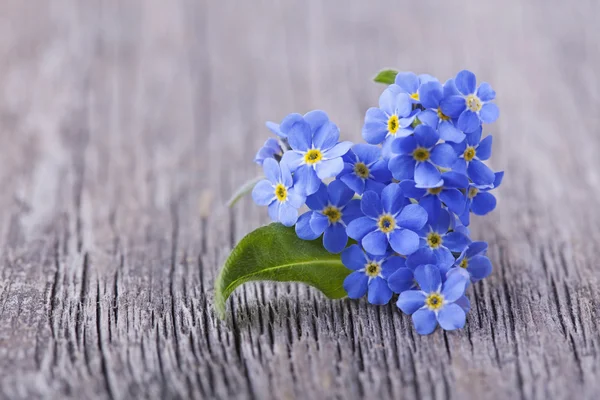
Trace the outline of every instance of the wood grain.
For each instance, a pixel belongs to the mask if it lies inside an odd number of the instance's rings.
[[[10,399],[239,398],[243,399],[382,398],[595,398],[600,388],[600,273],[596,260],[600,223],[599,94],[599,2],[517,1],[492,2],[292,1],[94,0],[4,1],[0,6],[0,397]],[[229,251],[242,236],[269,219],[247,199],[231,211],[222,206],[234,189],[259,171],[252,163],[253,154],[269,134],[263,122],[316,108],[326,109],[348,139],[359,140],[364,113],[383,89],[369,80],[383,66],[430,73],[445,79],[467,66],[496,88],[501,120],[488,129],[494,136],[493,168],[507,171],[496,213],[474,222],[473,237],[490,242],[494,275],[470,291],[473,308],[464,331],[420,337],[393,305],[376,308],[363,301],[329,301],[310,288],[292,284],[247,284],[233,295],[227,322],[218,321],[212,309],[213,280]]]

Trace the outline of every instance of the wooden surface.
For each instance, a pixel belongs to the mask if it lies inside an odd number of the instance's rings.
[[[598,252],[600,237],[599,30],[597,1],[512,0],[492,2],[113,0],[3,0],[0,11],[0,397],[9,399],[240,398],[254,399],[379,398],[596,398],[600,385],[600,300]],[[382,66],[430,73],[445,79],[466,66],[496,88],[502,118],[488,129],[495,135],[492,167],[507,171],[496,212],[473,223],[473,238],[489,241],[494,274],[469,292],[474,305],[465,330],[420,337],[394,305],[378,308],[361,301],[330,301],[302,285],[250,284],[237,291],[229,303],[229,320],[220,323],[212,310],[214,277],[233,245],[249,231],[269,221],[265,211],[245,200],[232,211],[222,205],[236,187],[260,171],[252,162],[254,152],[269,135],[263,122],[316,108],[326,109],[347,139],[358,140],[365,110],[376,103],[382,87],[369,81]]]

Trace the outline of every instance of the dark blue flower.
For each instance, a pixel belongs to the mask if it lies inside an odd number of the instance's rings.
[[[319,188],[322,179],[334,177],[340,173],[344,166],[342,156],[346,154],[351,146],[352,142],[339,142],[339,128],[329,120],[328,116],[322,111],[312,111],[303,117],[299,114],[291,114],[281,123],[280,130],[287,132],[287,139],[292,150],[285,152],[281,162],[287,165],[290,171],[294,173],[294,184],[298,191],[308,196],[316,192]]]
[[[458,189],[465,189],[470,185],[466,176],[452,171],[442,173],[443,184],[438,187],[426,189],[418,188],[413,180],[404,180],[400,182],[400,186],[406,197],[417,200],[419,203],[428,213],[430,220],[437,220],[443,204],[453,213],[460,214],[464,211],[466,200],[464,194]]]
[[[501,184],[504,174],[504,172],[498,172],[494,174],[495,179],[491,185],[480,186],[473,184],[471,184],[466,191],[465,196],[466,202],[464,211],[460,215],[461,222],[467,227],[470,223],[470,213],[481,216],[487,214],[495,209],[496,205],[496,199],[489,191],[496,188]]]
[[[356,144],[352,148],[344,157],[344,168],[338,177],[343,182],[351,189],[355,192],[362,195],[366,191],[374,191],[380,193],[387,184],[391,182],[392,178],[391,174],[388,169],[386,160],[381,159],[381,148],[373,145],[363,144]]]
[[[454,230],[454,218],[446,209],[442,209],[439,214],[437,220],[428,223],[419,233],[420,239],[420,248],[408,257],[407,262],[407,266],[413,268],[420,265],[429,264],[436,264],[444,273],[454,264],[455,259],[452,253],[461,253],[468,245],[471,242],[469,237],[460,232]]]
[[[293,226],[296,222],[298,218],[298,209],[304,204],[305,196],[298,194],[293,184],[292,176],[287,166],[278,164],[274,159],[269,158],[264,160],[263,167],[267,180],[263,180],[257,183],[252,192],[252,197],[257,204],[263,206],[268,206],[269,215],[273,221],[278,221],[287,226]]]
[[[478,128],[482,122],[487,123],[492,123],[499,117],[499,110],[496,104],[489,102],[495,99],[496,93],[488,83],[482,83],[477,89],[475,75],[466,69],[458,73],[454,81],[456,87],[460,94],[445,98],[440,102],[441,110],[444,114],[453,118],[458,117],[457,128],[464,132],[471,132]]]
[[[430,81],[421,86],[420,91],[420,101],[425,110],[421,111],[418,117],[421,122],[432,127],[438,131],[441,139],[450,142],[462,142],[465,138],[465,134],[455,127],[453,119],[442,112],[440,105],[441,101],[446,97],[458,94],[458,92],[455,88],[453,80],[449,80],[443,87],[438,81]]]
[[[452,274],[466,271],[467,272],[471,282],[476,282],[485,278],[491,274],[492,270],[492,263],[486,255],[488,244],[485,242],[472,242],[461,254],[451,269],[447,273],[447,278]]]
[[[368,299],[369,303],[379,305],[386,305],[394,294],[388,285],[387,279],[398,270],[404,267],[404,259],[389,253],[377,256],[366,253],[357,245],[352,245],[342,252],[341,257],[342,263],[348,268],[354,271],[346,277],[343,286],[347,293],[349,298],[355,299],[363,297],[368,292]]]
[[[264,145],[260,148],[255,157],[254,161],[258,164],[262,166],[265,159],[272,158],[276,160],[280,160],[283,154],[283,150],[278,140],[274,138],[268,138]]]
[[[381,143],[388,138],[402,137],[410,135],[413,131],[404,129],[409,127],[414,118],[411,99],[406,93],[400,93],[389,86],[381,95],[379,99],[379,108],[374,107],[367,110],[364,125],[362,131],[362,136],[367,143],[376,145]]]
[[[490,135],[481,140],[482,132],[482,127],[468,134],[463,142],[456,144],[451,144],[458,157],[451,170],[465,174],[477,185],[491,185],[495,178],[493,171],[486,165],[482,162],[491,158],[492,146],[492,136]]]
[[[299,219],[296,225],[296,233],[301,239],[308,240],[314,240],[323,234],[323,244],[326,250],[332,253],[339,253],[345,248],[348,240],[348,236],[346,232],[346,227],[350,222],[358,217],[362,216],[359,200],[352,200],[354,192],[347,187],[342,181],[337,180],[332,182],[327,186],[322,184],[317,192],[306,199],[307,206],[314,211],[303,214]]]
[[[421,290],[410,290],[402,292],[398,298],[397,305],[404,313],[411,315],[416,330],[419,334],[426,335],[432,333],[439,324],[445,330],[454,330],[464,327],[466,320],[466,313],[463,307],[467,305],[464,301],[464,294],[469,281],[463,274],[452,274],[442,284],[442,277],[439,269],[434,265],[423,265],[416,268],[414,275]],[[461,299],[462,305],[456,303]]]
[[[423,228],[427,220],[427,213],[420,205],[412,204],[405,198],[398,184],[392,183],[383,190],[380,197],[376,192],[368,191],[363,194],[361,201],[361,209],[365,216],[354,220],[348,226],[347,232],[350,237],[360,242],[368,253],[376,255],[384,255],[388,250],[388,243],[398,254],[409,255],[419,248],[419,237],[416,232]]]
[[[398,155],[390,159],[388,166],[394,178],[398,180],[414,179],[418,188],[430,188],[442,186],[443,182],[442,177],[438,167],[448,168],[452,166],[456,161],[457,156],[453,148],[448,143],[443,143],[437,144],[439,139],[439,135],[432,127],[425,125],[420,125],[415,128],[413,136],[395,140],[392,144],[392,151]]]

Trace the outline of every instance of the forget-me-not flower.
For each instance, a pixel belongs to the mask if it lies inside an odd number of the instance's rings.
[[[481,139],[482,133],[482,128],[480,127],[468,134],[463,142],[455,144],[450,144],[455,151],[458,157],[452,167],[453,171],[467,174],[470,179],[477,185],[490,185],[495,179],[493,171],[486,165],[482,162],[491,158],[492,139],[491,135],[486,136],[483,140]]]
[[[453,274],[447,277],[446,281],[442,283],[442,277],[439,269],[434,265],[423,265],[416,268],[414,275],[421,290],[410,290],[402,292],[398,298],[397,305],[404,313],[411,315],[416,330],[419,334],[426,335],[432,333],[438,324],[445,330],[454,330],[464,327],[466,320],[466,311],[456,302],[463,297],[469,281],[463,274]]]
[[[362,216],[359,200],[353,200],[354,192],[347,187],[343,182],[336,180],[327,185],[322,184],[317,192],[306,199],[306,204],[312,211],[304,214],[300,217],[296,225],[296,233],[301,239],[308,240],[314,240],[323,234],[323,244],[326,250],[332,253],[339,253],[345,248],[348,240],[348,236],[346,232],[346,227],[350,222],[358,217]]]
[[[443,143],[437,144],[439,140],[439,134],[431,127],[423,124],[416,127],[414,131],[414,135],[401,139],[395,140],[392,144],[392,151],[398,155],[390,159],[388,166],[394,178],[398,180],[413,179],[418,187],[425,188],[429,188],[438,187],[443,184],[441,173],[438,167],[449,168],[455,163],[457,157],[453,148],[447,143]]]
[[[412,123],[414,118],[411,99],[406,93],[400,93],[389,86],[381,95],[379,99],[379,107],[373,107],[368,109],[366,113],[364,125],[362,129],[362,136],[367,143],[376,145],[381,143],[388,138],[404,137],[410,135],[413,131],[405,129]]]
[[[421,93],[421,89],[427,82],[437,82],[437,79],[430,75],[426,74],[417,75],[412,72],[399,72],[395,78],[395,83],[389,86],[390,90],[400,93],[404,93],[408,95],[413,103],[417,103],[422,102]]]
[[[387,184],[391,182],[392,177],[387,166],[387,161],[381,158],[381,148],[373,145],[365,144],[355,144],[347,154],[343,157],[344,161],[344,168],[337,178],[343,182],[351,189],[358,194],[362,195],[366,191],[374,191],[380,193]]]
[[[492,270],[492,263],[486,255],[488,244],[485,242],[480,241],[478,242],[473,242],[464,250],[456,261],[453,267],[447,273],[447,277],[454,273],[465,271],[468,273],[471,282],[476,282],[485,278],[491,274]]]
[[[485,215],[494,210],[496,206],[496,198],[489,191],[498,187],[501,183],[503,178],[504,172],[498,172],[494,174],[495,178],[493,184],[491,185],[480,186],[472,184],[467,188],[465,195],[466,202],[464,212],[460,214],[460,221],[467,227],[470,223],[470,213],[481,216]]]
[[[330,121],[326,113],[322,111],[313,111],[303,117],[299,114],[291,114],[281,124],[280,129],[287,128],[287,140],[292,149],[284,153],[281,163],[286,164],[294,175],[294,184],[298,191],[307,196],[316,192],[319,188],[322,179],[334,177],[340,173],[344,166],[342,156],[346,154],[351,146],[352,142],[338,142],[340,133],[338,127]]]
[[[422,229],[427,220],[427,212],[420,206],[416,204],[410,204],[409,200],[405,198],[398,184],[392,183],[385,188],[380,195],[372,191],[368,191],[363,194],[361,201],[361,209],[365,216],[356,219],[348,225],[347,233],[352,238],[360,242],[368,253],[376,255],[384,255],[388,250],[388,243],[398,254],[409,255],[419,248],[419,235],[415,232]]]
[[[476,76],[470,71],[464,70],[459,72],[454,80],[455,85],[460,94],[444,98],[441,102],[441,111],[446,115],[454,118],[458,116],[457,127],[464,132],[471,132],[478,128],[482,122],[487,123],[492,123],[499,117],[499,110],[497,105],[490,102],[495,99],[496,93],[488,83],[482,83],[477,89],[476,82]]]
[[[294,186],[292,176],[286,165],[277,163],[273,158],[264,159],[263,167],[265,175],[267,179],[257,183],[252,192],[252,197],[257,204],[263,206],[268,206],[268,213],[272,220],[281,222],[285,226],[293,226],[296,222],[298,218],[298,210],[304,203],[305,197],[297,192]]]
[[[379,305],[384,305],[389,302],[393,294],[387,282],[388,277],[404,266],[404,259],[393,255],[389,252],[383,255],[378,256],[366,253],[356,244],[349,247],[341,253],[341,257],[342,263],[348,268],[354,271],[344,279],[343,287],[348,294],[349,298],[356,299],[364,296],[368,291],[368,299],[369,303]]]
[[[441,139],[446,141],[459,143],[465,139],[465,134],[455,127],[453,119],[442,112],[440,104],[445,97],[458,94],[458,92],[455,88],[453,80],[448,80],[443,87],[439,81],[430,81],[421,86],[420,91],[420,101],[425,110],[421,111],[418,118],[423,123],[430,126],[438,131]]]
[[[274,138],[268,138],[264,144],[259,150],[256,155],[254,161],[258,164],[262,166],[265,159],[272,158],[279,162],[283,154],[283,150],[278,140]]]

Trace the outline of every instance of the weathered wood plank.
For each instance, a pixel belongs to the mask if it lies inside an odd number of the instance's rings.
[[[600,214],[596,205],[600,193],[598,115],[598,4],[531,1],[438,3],[377,2],[223,2],[110,0],[31,2],[8,0],[0,3],[0,396],[4,398],[250,398],[530,398],[592,398],[600,388],[599,273],[595,260]],[[326,108],[348,139],[359,139],[362,117],[382,89],[368,79],[385,65],[446,77],[467,66],[495,85],[503,117],[490,130],[495,134],[494,168],[507,170],[496,213],[473,224],[474,236],[490,242],[495,273],[470,291],[474,305],[465,331],[416,336],[408,319],[391,306],[377,308],[360,301],[329,301],[302,285],[250,284],[237,291],[230,302],[231,313],[224,324],[212,312],[212,281],[231,248],[243,235],[268,220],[247,200],[231,211],[222,206],[236,186],[258,173],[250,159],[268,134],[263,121],[316,108]]]

